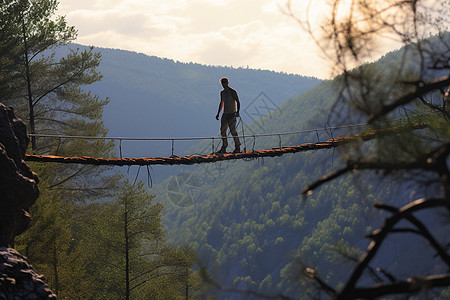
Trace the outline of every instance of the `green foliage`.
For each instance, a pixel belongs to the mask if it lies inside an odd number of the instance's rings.
[[[164,241],[160,213],[162,208],[161,204],[151,202],[154,196],[150,196],[145,190],[141,182],[134,186],[125,182],[121,187],[121,192],[114,201],[76,205],[72,218],[72,234],[70,248],[65,251],[68,256],[67,277],[62,280],[64,285],[59,294],[60,298],[74,299],[78,298],[93,299],[105,299],[124,298],[128,293],[132,298],[175,299],[185,294],[187,285],[191,295],[196,295],[201,287],[199,277],[190,269],[196,258],[195,254],[188,248],[180,248],[171,246]]]
[[[71,257],[68,252],[72,236],[70,228],[70,217],[72,213],[72,206],[61,199],[60,195],[56,192],[45,189],[44,183],[41,183],[41,194],[36,203],[32,208],[30,213],[33,217],[33,226],[27,231],[16,239],[17,250],[21,252],[33,262],[35,268],[47,275],[47,279],[50,286],[55,293],[65,288],[64,285],[68,282],[64,281],[71,275],[68,272]]]
[[[193,63],[185,63],[123,50],[96,48],[102,55],[102,63],[98,69],[104,76],[101,83],[92,85],[89,90],[103,98],[108,98],[110,103],[105,107],[104,121],[109,130],[109,136],[170,137],[219,136],[219,126],[214,117],[219,103],[219,93],[222,88],[218,79],[229,76],[231,86],[237,90],[241,101],[241,114],[244,124],[250,124],[256,117],[256,109],[269,97],[271,102],[266,102],[270,107],[279,106],[287,99],[294,97],[320,83],[320,79],[265,70],[209,66]],[[149,156],[164,156],[171,155],[170,142],[154,142],[142,143],[124,142],[123,146],[124,154],[130,157]],[[194,151],[187,152],[194,142],[176,141],[174,147],[174,154],[210,153],[211,143],[199,145]],[[168,168],[162,167],[157,169],[158,175],[154,178],[155,183],[173,173]],[[60,56],[66,55],[67,50],[64,46],[58,49]],[[263,130],[257,127],[258,133]],[[278,111],[271,111],[276,115]]]
[[[41,196],[32,208],[33,221],[31,228],[16,240],[16,247],[26,255],[37,269],[45,275],[50,286],[60,299],[115,299],[124,298],[131,292],[138,297],[157,299],[177,298],[184,294],[186,289],[194,296],[200,288],[199,277],[190,270],[196,256],[189,249],[172,247],[165,242],[161,225],[161,204],[154,204],[141,183],[136,186],[120,182],[120,176],[109,168],[89,166],[30,163],[31,168],[39,175]],[[97,69],[102,56],[91,47],[76,48],[68,47],[62,56],[58,47],[66,46],[76,38],[76,30],[67,24],[64,17],[55,15],[59,3],[55,0],[7,0],[0,3],[0,85],[1,101],[14,107],[17,113],[27,124],[30,132],[34,134],[105,136],[107,131],[103,123],[103,109],[109,102],[88,91],[87,86],[99,81],[102,77]],[[67,156],[78,156],[111,157],[114,151],[114,143],[102,140],[59,139],[32,137],[32,152],[39,154],[49,154]]]
[[[16,14],[12,13],[14,12],[16,3],[12,2],[10,3],[5,3],[0,6],[0,65],[2,66],[0,69],[0,94],[4,97],[8,97],[14,90],[14,83],[18,78],[18,74],[15,74],[15,62],[20,59],[20,44],[18,40],[20,36],[20,32],[17,26]]]
[[[102,99],[86,91],[86,86],[98,81],[103,78],[97,70],[101,59],[100,54],[94,52],[92,48],[71,50],[64,56],[57,56],[56,47],[67,45],[76,38],[76,30],[67,24],[64,17],[55,15],[59,3],[55,0],[23,1],[9,0],[1,4],[2,33],[8,42],[0,53],[1,72],[6,69],[8,75],[8,92],[2,95],[2,102],[13,107],[17,113],[27,124],[30,133],[35,134],[76,135],[104,136],[107,132],[102,120],[103,108],[108,103],[107,99]],[[90,197],[96,197],[108,190],[106,186],[115,181],[103,175],[107,168],[58,165],[45,167],[39,167],[39,176],[48,182],[47,186],[52,189],[57,189],[61,197],[75,201],[86,200]],[[66,139],[54,139],[31,137],[33,151],[37,154],[47,154],[73,156],[86,155],[108,157],[112,155],[114,148],[113,142],[101,140],[94,141]]]
[[[343,258],[337,253],[336,245],[344,242],[348,245],[361,247],[360,237],[367,233],[366,228],[379,219],[369,208],[375,200],[389,196],[376,189],[374,184],[361,190],[356,189],[350,178],[346,177],[335,183],[323,187],[304,202],[300,194],[302,188],[332,166],[331,162],[325,164],[332,154],[330,150],[266,159],[263,164],[259,161],[222,164],[223,172],[218,178],[205,180],[195,206],[176,208],[169,202],[162,202],[169,208],[164,211],[168,236],[177,243],[187,243],[196,248],[203,263],[210,267],[213,277],[226,285],[263,291],[269,294],[284,292],[297,296],[302,284],[292,284],[292,274],[299,271],[298,258],[311,266],[318,267],[322,275],[339,283],[348,268],[342,268]],[[321,116],[316,111],[326,110],[334,90],[332,82],[326,82],[296,98],[288,101],[281,108],[281,117],[268,120],[266,124],[273,131],[289,131],[307,128],[312,115]],[[318,139],[314,136],[298,136],[282,142],[291,145]],[[197,168],[192,177],[202,178],[203,168]],[[285,122],[288,117],[293,122]],[[158,197],[163,193],[157,191]]]
[[[406,196],[398,195],[407,188],[393,179],[385,183],[371,173],[355,178],[344,176],[318,189],[305,201],[300,195],[302,188],[331,170],[341,167],[341,161],[334,162],[334,150],[325,150],[267,159],[262,162],[246,162],[221,164],[223,171],[217,178],[206,178],[195,206],[176,208],[164,200],[163,191],[159,191],[162,202],[170,208],[165,211],[165,221],[170,238],[180,244],[188,243],[199,251],[200,256],[212,271],[214,277],[224,283],[232,286],[268,290],[269,274],[272,292],[284,292],[295,297],[312,292],[311,281],[299,277],[301,266],[310,266],[317,270],[321,277],[334,286],[340,286],[345,280],[351,269],[351,262],[369,243],[361,238],[380,224],[381,214],[371,208],[376,201],[405,201]],[[318,127],[327,122],[332,102],[339,92],[340,79],[325,82],[295,98],[286,101],[280,108],[280,117],[265,120],[265,125],[272,132],[283,132]],[[361,147],[345,148],[342,152],[344,159],[348,157],[359,158],[357,150],[364,150],[363,155],[377,154],[393,161],[407,160],[409,154],[406,146],[417,136],[417,132],[400,136],[383,138],[376,142],[365,144]],[[378,80],[389,81],[390,56],[381,61],[382,65],[368,64],[355,72],[373,72],[380,75]],[[283,145],[294,145],[318,140],[315,133],[283,139]],[[387,142],[404,143],[403,152],[397,152],[381,146]],[[348,132],[336,130],[328,134],[321,134],[320,140],[329,139]],[[203,169],[199,168],[192,171],[197,178],[202,178]],[[263,144],[277,146],[277,139],[268,139]],[[439,123],[435,130],[447,132],[448,128]],[[219,230],[206,232],[213,222]],[[374,93],[371,98],[384,97],[385,94]],[[371,110],[363,102],[354,105]],[[349,123],[359,121],[350,117],[345,121]],[[433,136],[428,130],[418,134]],[[229,269],[237,271],[230,274]]]

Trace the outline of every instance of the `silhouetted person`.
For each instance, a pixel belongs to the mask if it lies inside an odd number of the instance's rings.
[[[227,136],[227,128],[229,127],[234,139],[235,147],[234,153],[240,152],[240,142],[236,128],[236,118],[239,117],[240,106],[240,102],[236,91],[230,87],[228,79],[224,77],[220,81],[224,89],[221,91],[220,96],[221,99],[216,117],[217,120],[219,120],[219,115],[223,107],[224,110],[221,119],[221,125],[220,130],[222,138],[222,146],[218,153],[225,153],[228,145]]]

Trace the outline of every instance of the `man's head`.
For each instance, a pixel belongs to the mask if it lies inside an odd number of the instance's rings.
[[[228,87],[229,82],[228,78],[224,77],[220,79],[220,81],[222,85],[224,88]]]

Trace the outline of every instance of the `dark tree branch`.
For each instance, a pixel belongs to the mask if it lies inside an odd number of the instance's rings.
[[[392,228],[391,233],[412,233],[420,235],[420,232],[417,230],[410,228],[399,228],[397,229],[393,229]]]
[[[82,166],[81,168],[74,173],[65,178],[54,184],[53,184],[47,188],[49,189],[52,189],[70,180],[75,177],[82,172],[85,168],[85,166]]]
[[[412,215],[405,215],[405,218],[415,226],[417,227],[418,231],[409,231],[415,233],[416,233],[424,237],[432,246],[436,250],[438,254],[441,258],[447,265],[450,269],[450,257],[447,252],[439,243],[431,233],[421,221]],[[391,206],[384,204],[377,203],[375,207],[382,209],[387,210],[395,214],[399,212],[399,210]]]
[[[164,276],[172,275],[175,277],[180,277],[178,272],[167,272],[163,273],[160,273],[153,275],[142,281],[138,283],[130,288],[130,292],[144,284],[154,279]]]
[[[345,174],[350,171],[361,170],[383,170],[387,172],[396,169],[420,169],[418,168],[426,169],[427,164],[425,159],[419,161],[409,162],[397,162],[393,163],[379,162],[366,162],[362,161],[356,162],[348,162],[347,166],[322,177],[318,180],[312,184],[303,189],[302,194],[304,196],[311,194],[313,190],[328,182],[333,180],[340,176]]]
[[[350,163],[349,165],[345,167],[334,172],[328,174],[322,177],[318,180],[312,184],[303,189],[302,194],[305,197],[311,194],[315,189],[328,182],[333,180],[350,171],[354,168],[353,167]]]
[[[416,160],[403,162],[399,161],[395,162],[385,162],[359,161],[355,162],[349,161],[347,166],[324,176],[302,190],[302,195],[305,197],[310,194],[316,189],[322,185],[339,177],[350,171],[363,170],[381,170],[387,173],[391,172],[393,170],[410,170],[419,169],[437,172],[442,178],[444,186],[449,190],[447,195],[450,195],[450,173],[445,162],[450,153],[450,141],[432,150],[425,155]]]
[[[331,296],[335,296],[337,293],[335,289],[334,289],[330,286],[318,276],[314,269],[308,268],[305,269],[305,274],[310,278],[314,280],[318,283],[322,290],[324,290],[327,294]]]
[[[421,102],[421,103],[430,108],[434,110],[436,110],[440,112],[445,118],[450,119],[450,113],[445,110],[445,106],[441,107],[432,104],[427,101],[421,96],[419,98]]]
[[[349,254],[344,251],[340,250],[338,250],[338,253],[346,259],[347,259],[355,263],[356,263],[359,261],[359,257],[353,256]],[[369,273],[376,282],[383,282],[383,279],[378,275],[376,271],[379,271],[379,269],[375,270],[371,267],[369,265],[368,268],[367,266]]]
[[[396,282],[397,280],[391,273],[381,268],[377,268],[377,271],[381,272],[382,274],[392,282]]]
[[[430,92],[450,85],[450,76],[448,75],[437,79],[428,83],[419,84],[414,91],[403,96],[399,98],[390,104],[385,106],[377,112],[369,116],[368,121],[370,123],[372,123],[380,118],[385,115],[403,105],[405,105],[422,96]]]
[[[444,188],[444,191],[447,198],[450,199],[450,172],[449,168],[447,164],[448,157],[450,156],[450,142],[448,142],[443,144],[439,147],[432,151],[428,159],[427,158],[427,163],[438,173],[441,179],[441,182]],[[450,212],[450,204],[448,204],[447,208]]]
[[[430,276],[414,278],[410,278],[405,281],[390,283],[384,283],[375,285],[371,287],[363,288],[356,288],[351,291],[351,293],[347,294],[345,298],[338,297],[338,299],[374,299],[386,295],[405,293],[410,293],[419,292],[428,289],[436,287],[446,287],[450,285],[450,274],[439,274]]]
[[[370,236],[373,240],[370,244],[365,254],[361,258],[359,263],[351,275],[347,283],[341,292],[337,297],[337,299],[351,299],[355,289],[356,284],[369,264],[376,254],[387,236],[392,230],[397,223],[411,214],[416,211],[448,205],[448,200],[443,198],[438,198],[434,199],[420,199],[412,202],[399,209],[398,213],[387,219],[382,227],[373,232]]]

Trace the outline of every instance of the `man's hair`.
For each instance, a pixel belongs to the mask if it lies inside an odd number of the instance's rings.
[[[222,83],[227,82],[228,83],[229,82],[228,78],[224,77],[220,79],[221,84]]]

